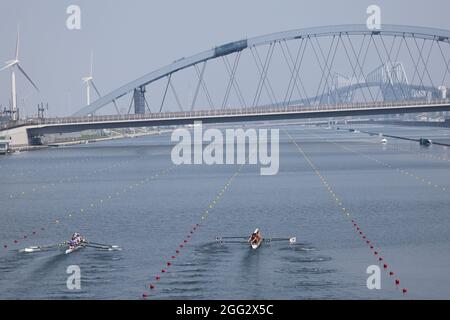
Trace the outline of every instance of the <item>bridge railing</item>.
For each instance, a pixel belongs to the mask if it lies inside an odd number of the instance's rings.
[[[5,124],[0,127],[2,130],[22,126],[31,125],[35,126],[61,124],[74,125],[82,123],[114,122],[151,120],[184,118],[193,119],[209,117],[226,116],[253,115],[289,113],[306,113],[311,112],[348,110],[363,109],[375,109],[401,107],[431,106],[450,105],[450,99],[434,99],[432,100],[425,100],[403,101],[397,102],[391,101],[387,102],[359,103],[332,105],[310,106],[299,105],[295,106],[273,107],[269,108],[265,107],[257,107],[241,109],[200,110],[200,111],[171,112],[153,113],[149,114],[113,115],[98,116],[47,118],[43,119],[37,118],[32,118]]]

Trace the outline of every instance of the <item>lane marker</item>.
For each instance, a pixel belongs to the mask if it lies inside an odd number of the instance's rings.
[[[16,239],[8,241],[4,241],[2,245],[5,250],[9,250],[11,245],[18,245],[21,241],[18,239],[27,239],[31,236],[34,236],[35,238],[43,233],[35,230],[46,231],[51,227],[59,225],[66,220],[69,221],[73,219],[75,212],[72,210],[63,214],[63,215],[52,218],[52,222],[47,223],[39,228],[38,227],[34,228],[31,232],[16,237]],[[76,216],[80,218],[90,212],[90,211],[100,207],[100,205],[105,203],[105,199],[98,199],[90,202],[90,209],[81,208],[77,211],[80,213]],[[158,177],[166,174],[174,170],[177,166],[173,165],[171,167],[158,171],[149,177],[147,177],[140,181],[145,181],[145,184],[153,181]],[[106,196],[107,200],[114,200],[119,198],[123,193],[123,195],[129,193],[125,190],[121,192],[113,192]],[[144,184],[138,184],[139,186],[143,186]],[[134,181],[131,185],[135,185]],[[123,190],[123,187],[119,189]]]
[[[244,164],[241,164],[238,169],[225,183],[219,190],[217,194],[201,213],[198,222],[192,226],[176,250],[167,255],[168,256],[172,257],[164,263],[163,268],[159,274],[155,275],[152,279],[157,282],[161,281],[162,275],[170,272],[169,268],[174,265],[177,258],[187,246],[197,232],[199,230],[203,227],[211,212],[218,204],[223,197],[225,193],[239,175],[244,167]],[[156,290],[157,286],[155,282],[150,282],[145,286],[152,291]],[[147,299],[151,294],[146,291],[142,293],[142,298]],[[164,261],[168,259],[163,259]]]
[[[366,245],[370,245],[369,247],[374,256],[377,258],[377,264],[384,262],[381,266],[386,271],[389,276],[393,276],[394,272],[388,269],[389,265],[380,254],[381,249],[375,249],[378,247],[374,245],[373,241],[369,240],[367,234],[363,233],[361,226],[357,222],[348,209],[343,206],[342,207],[341,200],[338,204],[342,216],[350,220],[352,224],[355,229],[356,233],[359,237]],[[309,165],[314,173],[318,176],[325,188],[333,198],[337,198],[336,194],[331,187],[329,182],[326,179],[321,173],[320,171],[296,141],[290,134],[286,129],[283,129],[291,141]],[[400,280],[397,279],[395,283],[398,287]],[[406,291],[401,291],[405,294],[406,294]]]

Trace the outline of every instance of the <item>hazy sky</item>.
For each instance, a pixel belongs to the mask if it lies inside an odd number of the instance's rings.
[[[38,101],[49,102],[51,115],[68,115],[78,110],[85,102],[85,90],[81,80],[89,71],[89,58],[91,49],[95,54],[94,74],[97,86],[104,94],[148,72],[170,63],[178,58],[196,53],[227,42],[258,35],[291,29],[315,26],[354,23],[365,23],[367,5],[378,4],[382,10],[382,23],[426,26],[450,29],[450,0],[389,0],[385,1],[347,0],[314,1],[274,0],[159,0],[86,0],[82,1],[48,0],[0,0],[0,62],[13,59],[17,26],[20,22],[21,37],[20,58],[23,67],[42,90],[38,95],[22,76],[17,76],[19,103],[25,99],[26,113],[35,113],[35,106]],[[71,31],[66,28],[66,8],[73,3],[81,7],[82,27],[81,31]],[[3,70],[0,74],[0,104],[7,105],[10,98],[10,73]]]

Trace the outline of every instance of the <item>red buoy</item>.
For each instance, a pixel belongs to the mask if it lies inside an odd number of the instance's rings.
[[[399,285],[400,284],[400,280],[398,279],[396,279],[395,282],[396,285]]]
[[[161,272],[164,273],[167,271],[164,269],[162,269]]]
[[[378,255],[378,252],[376,251],[375,250],[374,255]]]
[[[144,298],[148,297],[148,294],[147,293],[143,293],[142,296]]]
[[[173,259],[174,259],[177,257],[175,256],[170,257]]]
[[[370,244],[370,241],[368,240],[365,242],[368,244]]]
[[[184,247],[183,244],[179,244],[181,245],[178,247],[183,248]]]
[[[186,243],[189,241],[185,240],[182,242]]]
[[[160,279],[160,276],[156,276],[155,279],[157,281],[161,280]]]
[[[152,291],[155,287],[154,286],[154,285],[150,284],[150,286],[149,286]]]
[[[178,250],[176,250],[176,253],[179,254],[181,252]]]
[[[37,233],[34,231],[31,233],[34,235]]]
[[[171,266],[171,262],[167,262],[167,266]]]
[[[385,263],[383,266],[384,269],[387,269],[388,267],[387,263],[386,265]],[[391,273],[391,272],[390,271],[390,273]]]
[[[389,272],[389,275],[392,276],[394,275],[394,272],[390,271],[392,272]]]
[[[6,245],[3,246],[5,249],[9,247]]]
[[[371,244],[370,249],[374,249],[374,248]]]
[[[406,294],[408,290],[406,289],[408,288],[403,288],[402,290],[403,294]]]
[[[14,243],[17,244],[18,242],[18,240],[14,240]]]
[[[383,258],[381,257],[380,256],[379,261],[383,261]]]

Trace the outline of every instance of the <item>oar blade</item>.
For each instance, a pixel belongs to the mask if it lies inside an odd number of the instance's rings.
[[[123,249],[117,245],[109,245],[97,244],[88,242],[88,243],[85,244],[85,246],[98,249],[110,251],[120,251]]]
[[[24,248],[19,250],[19,253],[32,253],[37,252],[42,250],[39,248],[34,248],[30,247],[28,248]]]
[[[19,250],[19,253],[32,253],[37,252],[46,251],[50,250],[55,249],[64,245],[64,243],[60,244],[58,244],[43,246],[32,246],[24,248]]]

